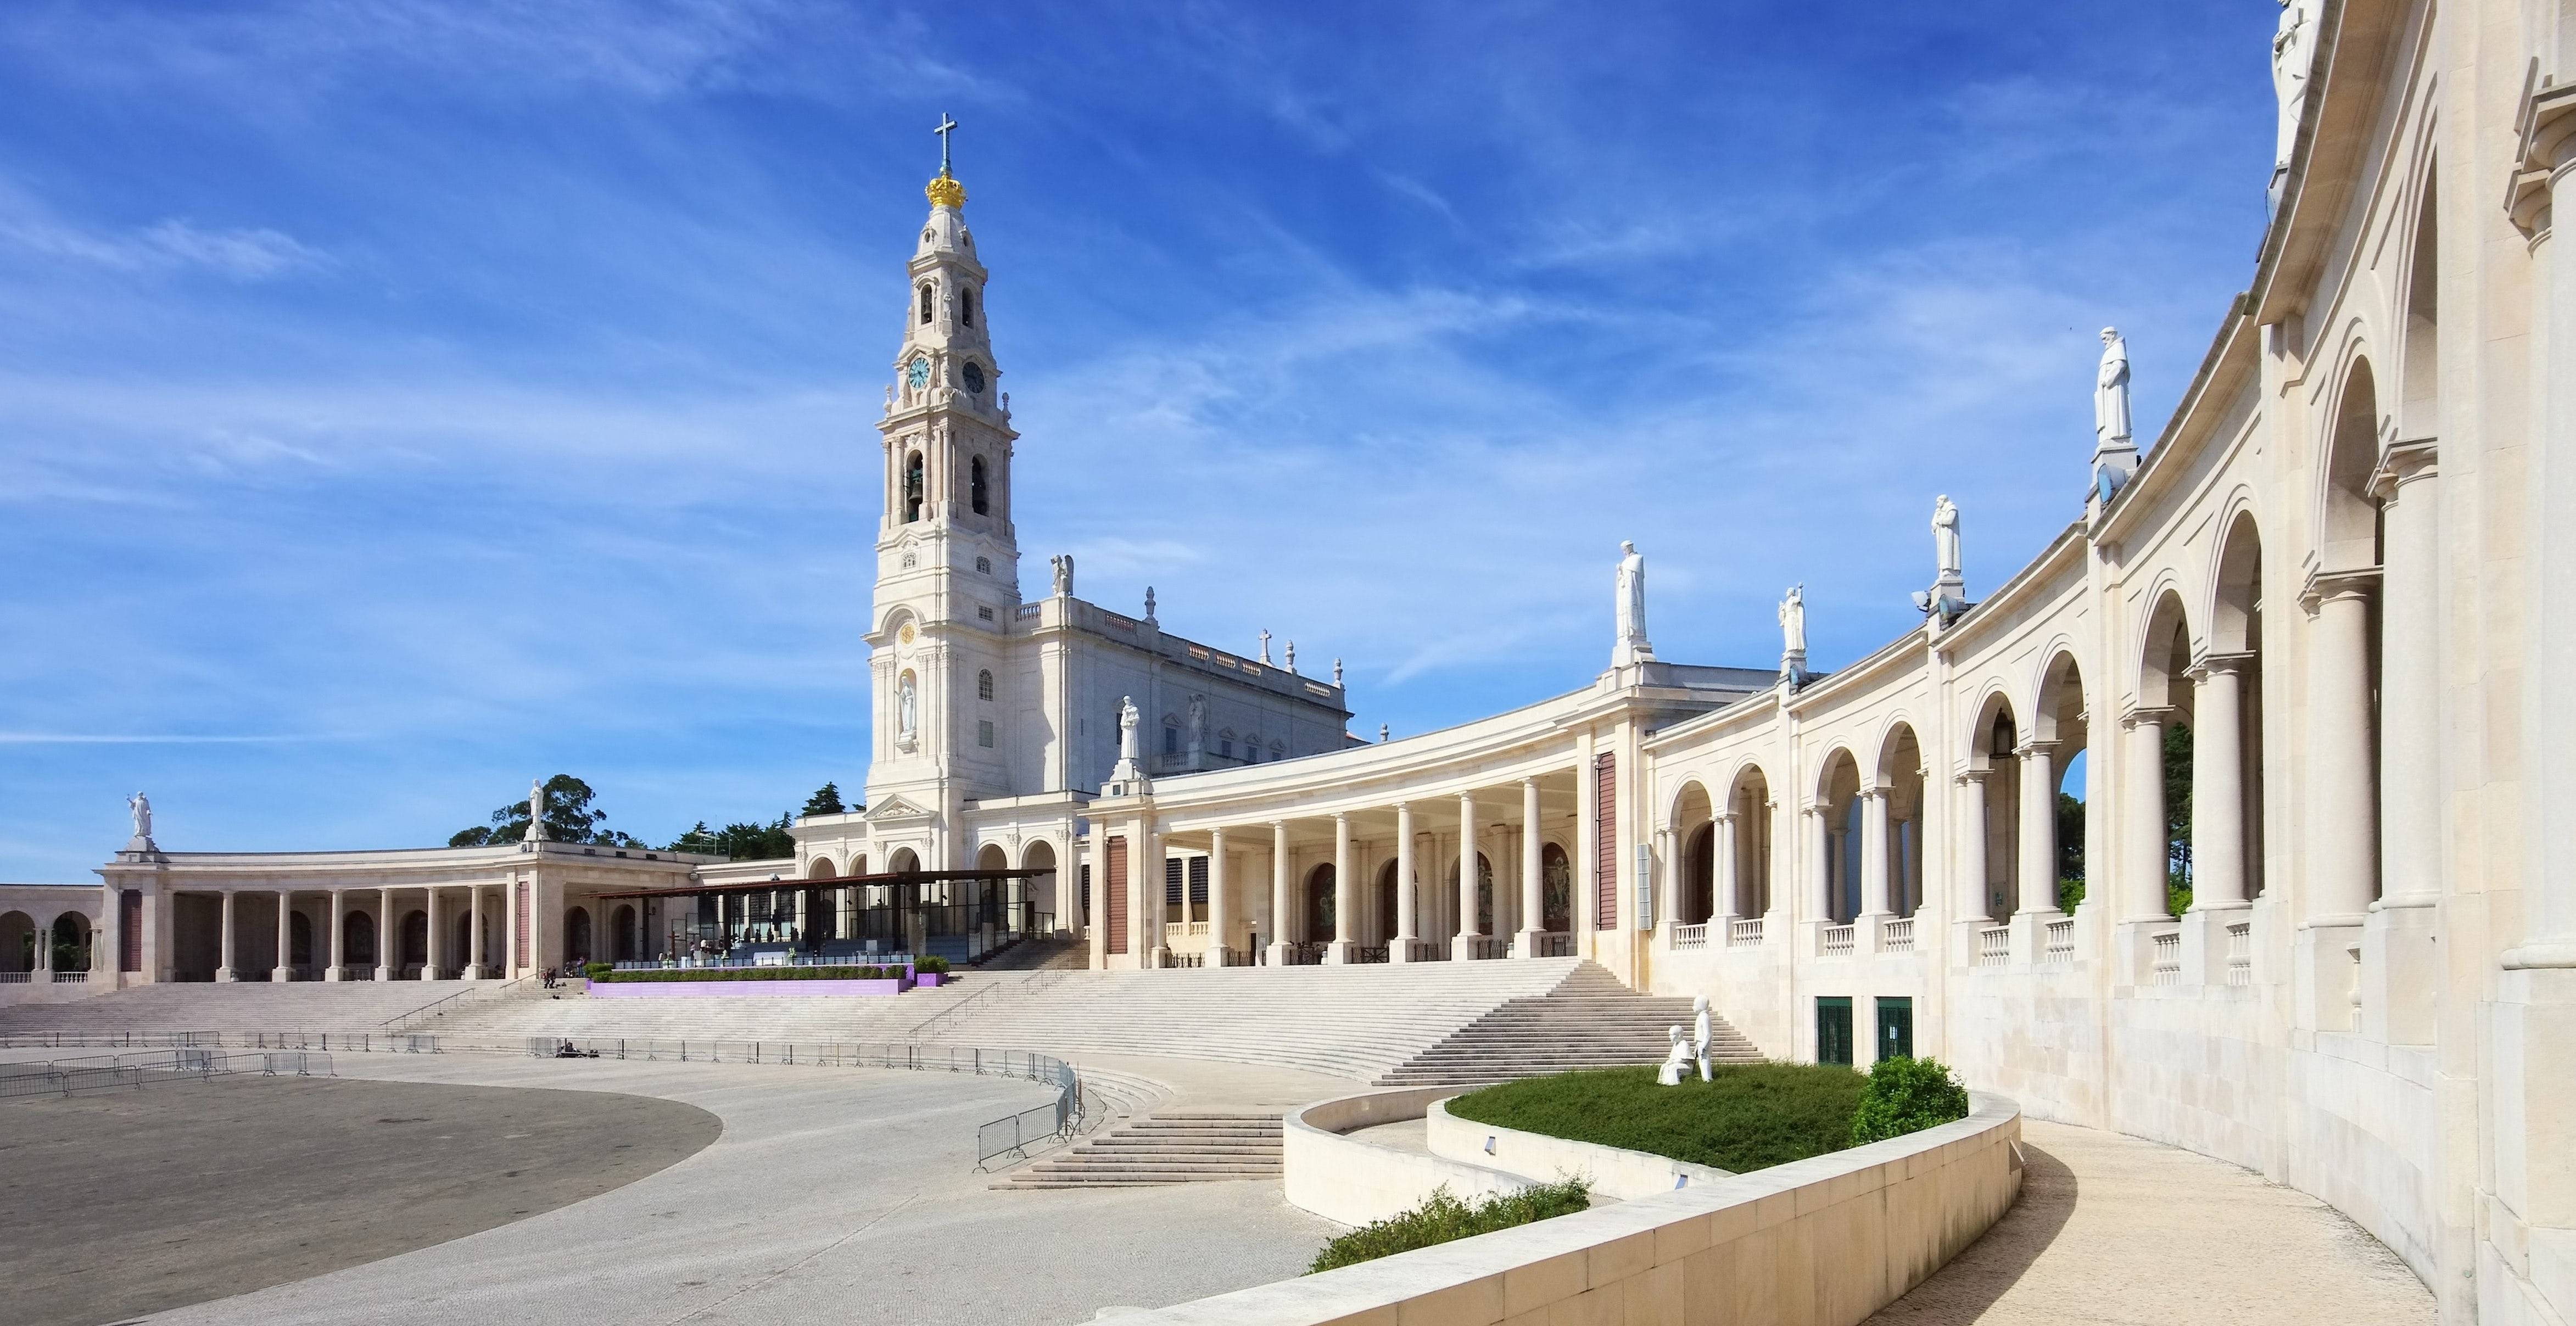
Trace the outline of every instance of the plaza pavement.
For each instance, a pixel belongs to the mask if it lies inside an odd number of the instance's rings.
[[[474,1055],[341,1055],[343,1077],[622,1092],[692,1104],[719,1117],[724,1131],[714,1144],[642,1180],[575,1204],[384,1260],[152,1317],[171,1326],[318,1326],[345,1323],[656,1323],[908,1323],[961,1319],[1042,1323],[1089,1321],[1101,1306],[1161,1306],[1299,1274],[1335,1226],[1287,1206],[1275,1182],[1234,1182],[1109,1191],[994,1192],[973,1168],[975,1125],[1050,1100],[1050,1089],[1024,1080],[868,1069],[527,1059]],[[619,1139],[603,1131],[595,1145],[605,1155]]]

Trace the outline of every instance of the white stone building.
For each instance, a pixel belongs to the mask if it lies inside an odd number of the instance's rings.
[[[886,492],[870,660],[876,737],[865,812],[801,822],[794,861],[600,860],[551,847],[251,858],[130,851],[109,866],[96,917],[121,980],[171,979],[236,890],[284,894],[287,919],[406,894],[439,915],[527,920],[431,972],[561,959],[575,915],[644,880],[752,881],[1003,867],[1064,872],[1040,911],[1087,943],[1093,967],[1496,960],[1574,951],[1641,989],[1705,994],[1769,1054],[1812,1060],[1934,1053],[2035,1115],[2119,1129],[2238,1162],[2330,1201],[2408,1261],[2454,1321],[2563,1324],[2576,1316],[2576,862],[2545,836],[2576,771],[2576,262],[2553,239],[2554,201],[2576,201],[2576,0],[2285,0],[2277,52],[2281,154],[2259,256],[2175,413],[2145,447],[2127,429],[2122,359],[2105,352],[2096,439],[2065,454],[2068,525],[2036,558],[1989,586],[1957,574],[1955,528],[1942,535],[1922,625],[1832,674],[1810,678],[1794,632],[1782,669],[1691,668],[1656,660],[1625,600],[1611,667],[1586,689],[1444,731],[1377,745],[1347,739],[1341,691],[1055,592],[1023,602],[1012,522],[1012,442],[960,188],[943,170],[917,253],[886,433]],[[2190,729],[2189,905],[2177,916],[2165,794],[2168,733]],[[2058,793],[2081,795],[2082,892],[2063,889]],[[1119,767],[1120,699],[1140,712],[1136,767]]]

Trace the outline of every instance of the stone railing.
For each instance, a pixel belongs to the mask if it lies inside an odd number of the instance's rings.
[[[2226,962],[2227,984],[2234,987],[2243,987],[2252,985],[2251,922],[2234,922],[2226,927]]]
[[[2151,935],[2151,984],[2158,986],[2173,986],[2181,983],[2181,935],[2178,930],[2155,933]]]
[[[1460,1200],[1530,1188],[1532,1179],[1486,1166],[1443,1159],[1427,1153],[1364,1141],[1344,1134],[1382,1124],[1422,1119],[1432,1102],[1460,1093],[1457,1086],[1432,1086],[1373,1092],[1314,1103],[1288,1113],[1282,1124],[1283,1193],[1290,1204],[1341,1223],[1356,1226],[1384,1219],[1418,1205],[1432,1190],[1445,1185]]]
[[[1851,954],[1855,947],[1855,926],[1847,924],[1823,926],[1820,931],[1820,948],[1823,956],[1846,956]]]
[[[2073,917],[2045,922],[2044,949],[2044,960],[2055,963],[2064,963],[2073,961],[2075,946]]]
[[[1707,944],[1709,926],[1705,923],[1700,924],[1676,925],[1673,930],[1673,948],[1677,950],[1705,948]]]
[[[2005,967],[2010,962],[2010,930],[2004,926],[1987,926],[1979,929],[1976,962],[1978,967]]]
[[[1909,953],[1915,950],[1915,919],[1910,917],[1884,919],[1882,926],[1882,950],[1891,953]]]
[[[1729,943],[1733,947],[1760,946],[1764,941],[1764,917],[1738,918],[1730,922]]]
[[[1858,1323],[1920,1283],[1986,1232],[2012,1203],[2022,1182],[2018,1109],[2002,1098],[1975,1092],[1971,1117],[1912,1135],[1325,1272],[1121,1318],[1171,1326],[1309,1326],[1361,1322],[1794,1322],[1841,1326]],[[1351,1199],[1333,1219],[1356,1224],[1408,1206],[1444,1181],[1460,1196],[1526,1182],[1509,1174],[1371,1145],[1335,1132],[1394,1120],[1450,1089],[1429,1088],[1325,1102],[1290,1115],[1285,1130],[1286,1183],[1291,1201]],[[1414,1196],[1396,1192],[1399,1165]],[[1392,1099],[1409,1095],[1423,1103],[1401,1107]]]
[[[1169,924],[1169,934],[1179,937],[1190,938],[1205,938],[1209,932],[1209,921],[1183,921]]]

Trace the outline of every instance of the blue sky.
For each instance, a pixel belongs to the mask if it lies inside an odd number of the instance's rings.
[[[2271,143],[2267,3],[1833,4],[1573,5],[870,5],[356,0],[106,6],[21,0],[0,13],[0,475],[0,880],[80,880],[124,838],[124,795],[150,790],[171,850],[432,845],[553,772],[591,780],[614,826],[662,842],[697,821],[773,817],[823,781],[864,777],[864,632],[879,481],[875,432],[941,112],[951,113],[1018,426],[1023,585],[1042,586],[1048,553],[1076,553],[1085,597],[1122,606],[1156,585],[1166,627],[1235,649],[1270,628],[1315,672],[1347,659],[1358,732],[1417,732],[1573,688],[1606,662],[1617,541],[1649,554],[1653,638],[1665,658],[1770,666],[1774,599],[1804,580],[1815,665],[1837,667],[1911,625],[1907,594],[1930,581],[1933,496],[1961,504],[1972,592],[2008,576],[2081,509],[2098,328],[2129,332],[2142,435],[2161,424],[2252,267]]]

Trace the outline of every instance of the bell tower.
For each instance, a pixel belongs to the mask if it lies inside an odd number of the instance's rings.
[[[948,139],[957,124],[942,117],[942,167],[925,189],[931,206],[911,260],[901,339],[881,429],[885,480],[871,630],[873,747],[868,784],[871,811],[890,796],[953,825],[965,799],[1007,794],[1008,633],[1019,601],[1011,461],[1017,435],[1010,426],[989,335],[985,290],[989,279],[963,215],[967,191],[951,170]],[[961,865],[943,841],[920,853],[925,869]]]

